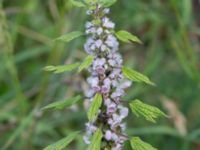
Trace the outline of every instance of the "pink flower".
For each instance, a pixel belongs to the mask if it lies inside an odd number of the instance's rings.
[[[102,93],[104,94],[109,93],[110,87],[106,86],[102,86],[101,90],[101,94]]]
[[[108,142],[109,141],[112,139],[112,132],[109,130],[107,130],[105,134],[105,138]]]
[[[107,28],[114,28],[115,26],[116,25],[112,22],[106,17],[105,16],[102,20],[103,22],[103,26]]]
[[[101,75],[105,73],[105,69],[102,67],[98,66],[96,69],[96,72]]]

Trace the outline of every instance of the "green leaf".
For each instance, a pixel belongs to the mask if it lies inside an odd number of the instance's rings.
[[[83,2],[75,0],[70,0],[70,2],[71,2],[73,6],[80,7],[86,7],[86,6]]]
[[[135,150],[157,150],[157,149],[150,145],[150,144],[143,141],[138,137],[133,137],[133,139],[132,137],[130,141],[132,149]]]
[[[124,76],[133,81],[138,82],[143,82],[147,84],[154,85],[156,85],[154,83],[150,81],[150,79],[146,76],[132,69],[124,67],[122,67],[122,71],[124,75]]]
[[[46,71],[55,71],[56,70],[56,66],[47,66],[43,69]]]
[[[75,97],[66,99],[66,100],[53,103],[50,104],[42,108],[43,110],[46,109],[61,109],[72,106],[73,105],[78,102],[81,98],[81,96],[77,96]]]
[[[155,123],[157,118],[162,117],[166,117],[166,114],[164,113],[159,109],[158,108],[144,103],[139,100],[135,99],[137,100],[134,100],[134,101],[130,103],[130,107],[132,111],[137,117],[142,116],[147,120],[152,122]]]
[[[100,0],[84,0],[85,3],[89,5],[92,3],[94,3],[94,4],[98,2]]]
[[[100,3],[105,7],[109,7],[113,5],[113,4],[117,2],[117,0],[100,0]]]
[[[119,31],[115,33],[118,39],[124,42],[128,42],[127,43],[131,42],[135,42],[141,44],[142,44],[142,42],[137,36],[133,35],[130,33],[126,31],[122,30]]]
[[[79,68],[77,67],[81,64],[79,63],[76,63],[67,65],[55,66],[48,66],[43,69],[46,71],[51,71],[55,73],[59,73],[68,72],[73,70],[77,68]]]
[[[43,149],[44,150],[62,150],[63,149],[69,144],[78,136],[80,132],[74,132],[72,133],[71,133],[66,137],[60,140],[55,143],[50,145]]]
[[[101,148],[101,141],[103,136],[101,131],[99,128],[94,134],[92,138],[91,143],[89,146],[87,150],[100,150]]]
[[[78,72],[80,72],[84,69],[89,67],[92,63],[94,59],[94,56],[89,55],[89,57],[88,55],[79,67]]]
[[[69,33],[65,35],[62,35],[62,36],[55,39],[56,41],[69,42],[74,39],[79,37],[83,35],[83,33],[79,31],[75,31],[70,33]]]
[[[94,96],[94,99],[93,99],[87,114],[88,116],[89,121],[91,121],[91,122],[95,120],[96,119],[98,115],[98,111],[101,106],[102,102],[102,95],[98,93]]]

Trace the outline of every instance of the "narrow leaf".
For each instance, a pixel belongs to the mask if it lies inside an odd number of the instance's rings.
[[[80,7],[86,7],[86,6],[83,2],[75,0],[70,0],[70,1],[73,6]]]
[[[56,41],[69,42],[74,39],[79,37],[83,35],[83,33],[79,31],[75,31],[70,33],[69,33],[65,35],[62,35],[62,36],[55,39]]]
[[[99,128],[94,134],[92,138],[91,143],[89,146],[87,150],[100,150],[101,148],[101,141],[103,136],[101,131]]]
[[[91,122],[95,120],[96,119],[98,115],[98,111],[101,106],[102,102],[102,95],[98,93],[94,96],[94,99],[93,99],[87,114],[88,116],[89,121],[91,121]]]
[[[132,149],[135,150],[157,150],[157,149],[150,145],[150,144],[143,141],[138,137],[133,137],[133,139],[132,137],[130,141]]]
[[[120,31],[119,31],[115,33],[118,39],[122,41],[127,43],[131,42],[135,42],[141,44],[142,44],[142,42],[137,36],[133,35],[130,33],[126,31],[122,30]]]
[[[78,102],[81,98],[81,96],[77,96],[75,97],[66,99],[66,100],[53,103],[50,104],[42,108],[43,110],[46,109],[61,109],[72,106],[73,105]]]
[[[134,101],[130,103],[130,107],[132,111],[137,117],[142,116],[147,120],[152,122],[154,123],[156,122],[156,118],[157,119],[160,117],[166,117],[166,114],[164,113],[159,109],[158,108],[144,103],[139,100],[135,99],[137,100],[134,100]]]
[[[63,149],[75,139],[79,134],[79,132],[75,132],[71,133],[66,137],[58,141],[57,142],[50,145],[43,149],[46,150],[62,150]]]
[[[79,67],[78,72],[80,72],[84,69],[89,67],[92,63],[94,59],[94,56],[89,55],[89,57],[88,55]]]
[[[122,67],[122,71],[124,75],[124,76],[133,81],[138,82],[143,82],[147,84],[154,85],[156,85],[154,83],[150,81],[150,79],[146,76],[132,69],[124,67]]]
[[[76,63],[67,65],[53,66],[48,66],[43,69],[46,71],[51,71],[55,73],[59,73],[68,72],[73,70],[77,68],[79,68],[77,67],[81,64],[79,63]]]
[[[43,69],[46,71],[55,71],[56,69],[56,67],[54,66],[47,66]]]

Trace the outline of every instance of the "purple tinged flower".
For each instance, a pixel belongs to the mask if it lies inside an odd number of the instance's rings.
[[[106,44],[110,47],[113,52],[117,51],[119,46],[119,44],[115,36],[114,36],[110,34],[110,36],[109,34],[105,42],[105,44]]]
[[[96,72],[101,75],[103,75],[105,73],[105,69],[103,67],[99,66],[96,68]]]
[[[107,107],[111,104],[111,100],[108,98],[107,97],[104,101],[104,103]]]
[[[102,44],[101,49],[102,52],[106,51],[108,48],[106,45]]]
[[[108,61],[109,65],[113,67],[116,66],[117,63],[116,62],[114,59],[109,59]]]
[[[117,108],[116,104],[112,102],[111,104],[107,106],[107,112],[106,113],[110,115],[111,114],[115,113],[117,109]]]
[[[112,80],[112,85],[113,87],[117,87],[118,85],[119,84],[117,80]]]
[[[125,90],[120,89],[116,89],[116,91],[111,94],[111,98],[115,99],[115,98],[123,96],[125,92],[123,91]]]
[[[91,46],[94,42],[94,39],[92,38],[88,38],[85,44],[84,43],[84,47],[85,51],[89,54],[92,54],[93,52],[91,48]]]
[[[106,60],[105,58],[98,58],[96,59],[95,59],[93,63],[93,66],[94,70],[97,66],[101,66],[101,68],[104,64],[105,66]]]
[[[92,28],[87,29],[85,33],[88,34],[92,33],[90,34],[92,34],[96,32],[96,28],[94,27],[90,27]]]
[[[117,134],[113,133],[112,132],[112,137],[111,137],[113,141],[117,141],[118,139],[118,138]]]
[[[101,90],[101,94],[102,93],[104,94],[109,93],[110,87],[106,86],[102,86]]]
[[[92,87],[98,86],[99,82],[99,78],[97,77],[90,77],[86,79],[88,80],[87,81],[91,86]]]
[[[121,72],[121,69],[117,69],[119,68],[116,69],[112,69],[114,70],[110,73],[109,77],[112,79],[116,78],[117,77],[118,77]]]
[[[122,144],[118,143],[116,146],[111,149],[112,150],[121,150],[122,148]]]
[[[111,52],[108,56],[108,58],[113,59],[117,60],[116,59],[118,60],[123,58],[121,56],[120,54],[115,52]]]
[[[118,53],[110,53],[108,57],[109,58],[113,60],[115,60],[116,64],[115,67],[120,67],[123,61],[121,55]]]
[[[108,124],[110,125],[114,124],[112,123],[114,122],[112,118],[109,118],[108,120]]]
[[[101,75],[105,73],[105,68],[102,66],[104,66],[106,62],[105,58],[97,58],[93,63],[93,68],[97,73]]]
[[[93,23],[91,22],[86,22],[85,26],[87,29],[93,27]]]
[[[114,123],[119,123],[123,120],[122,119],[118,114],[114,114],[112,115]]]
[[[111,84],[111,80],[109,78],[105,78],[107,79],[104,79],[103,83],[105,84],[103,85],[110,86]]]
[[[115,114],[112,115],[113,120],[111,121],[110,122],[111,129],[115,129],[118,125],[119,126],[122,121],[122,119],[119,115]]]
[[[127,140],[127,137],[123,136],[120,136],[118,140],[118,144],[123,144],[123,142]]]
[[[100,35],[103,33],[103,28],[99,27],[96,32],[99,36]]]
[[[109,130],[107,130],[105,134],[105,138],[108,142],[109,141],[112,139],[112,132]]]
[[[96,45],[95,44],[91,44],[90,48],[93,52],[96,48]]]
[[[89,139],[89,136],[85,135],[84,137],[83,135],[83,139],[85,143],[89,145],[91,143]]]
[[[105,42],[109,47],[113,47],[117,45],[115,45],[117,42],[116,38],[112,35],[108,35],[108,36]]]
[[[91,89],[85,91],[85,96],[88,97],[92,97],[94,95],[94,91]]]
[[[97,129],[98,128],[91,123],[86,123],[86,129],[88,133],[94,133]]]
[[[109,14],[110,13],[110,9],[108,8],[106,8],[102,11],[106,14]]]
[[[103,26],[107,28],[111,28],[111,29],[115,27],[115,24],[112,22],[106,17],[105,16],[102,20],[103,24]]]
[[[95,91],[93,92],[100,92],[101,90],[102,89],[98,86],[94,86],[91,88]]]
[[[119,86],[119,88],[124,89],[125,89],[131,86],[132,84],[132,82],[128,80],[124,80]]]
[[[122,106],[118,106],[120,114],[120,117],[123,118],[127,117],[128,116],[128,112],[129,112],[128,108]]]
[[[95,44],[97,48],[100,48],[103,42],[101,41],[103,40],[98,39],[100,40],[95,41]]]

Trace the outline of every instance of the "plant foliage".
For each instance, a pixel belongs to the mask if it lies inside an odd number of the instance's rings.
[[[143,141],[138,137],[132,137],[130,141],[132,149],[135,150],[157,150],[157,149],[150,145],[150,144]]]
[[[62,150],[69,144],[78,136],[80,132],[76,131],[77,132],[73,132],[71,133],[66,137],[58,141],[57,142],[50,145],[43,149],[44,150]]]
[[[130,107],[132,111],[137,117],[142,116],[147,120],[152,122],[155,123],[157,118],[161,117],[165,117],[166,116],[165,113],[164,113],[159,109],[157,107],[151,106],[142,102],[139,100],[134,100],[134,101],[130,103]]]

